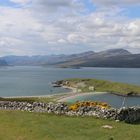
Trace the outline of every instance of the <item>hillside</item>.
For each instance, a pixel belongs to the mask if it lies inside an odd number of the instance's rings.
[[[125,50],[121,49],[116,49],[114,50],[109,50],[96,53],[93,54],[88,56],[88,59],[83,58],[77,59],[71,59],[71,61],[66,61],[57,65],[60,67],[114,67],[131,68],[140,68],[140,54],[132,54],[129,52]]]
[[[7,62],[4,60],[0,59],[0,66],[8,66]]]

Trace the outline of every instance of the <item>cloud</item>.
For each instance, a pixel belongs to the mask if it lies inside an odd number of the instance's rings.
[[[94,3],[92,4],[103,6],[119,6],[117,5],[121,6],[134,5],[140,5],[140,1],[138,0],[90,0]]]
[[[8,6],[0,6],[0,54],[3,55],[9,54],[24,55],[42,54],[63,53],[72,53],[89,50],[94,50],[96,51],[106,49],[117,48],[127,48],[136,52],[140,49],[140,18],[132,19],[123,15],[123,11],[120,7],[120,2],[115,0],[104,2],[103,0],[93,1],[95,3],[99,6],[94,10],[90,12],[85,12],[88,7],[82,0],[34,0],[27,6],[14,7]],[[11,0],[19,4],[25,4],[29,2],[28,0]],[[122,0],[122,4],[138,3],[139,1]],[[111,5],[118,5],[108,9],[99,5],[106,5],[104,4]]]
[[[74,13],[76,11],[80,11],[82,6],[82,2],[81,4],[80,0],[32,0],[32,4],[30,8],[34,11],[41,12],[41,14],[45,14],[56,13],[54,14],[58,15],[57,12],[61,12],[61,14],[68,13]],[[59,14],[60,16],[60,13]]]

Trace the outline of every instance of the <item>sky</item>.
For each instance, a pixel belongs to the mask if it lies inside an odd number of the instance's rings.
[[[96,51],[96,52],[108,49],[112,49],[121,48],[126,49],[134,53],[140,53],[140,0],[0,0],[0,56],[11,55],[38,55],[61,54],[69,54],[82,52],[87,51]]]

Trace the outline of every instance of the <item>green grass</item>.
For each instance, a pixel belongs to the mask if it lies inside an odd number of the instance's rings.
[[[104,92],[112,92],[116,93],[125,94],[132,92],[137,93],[135,94],[140,94],[140,86],[137,86],[123,83],[113,82],[104,80],[90,79],[66,79],[70,82],[69,85],[72,86],[79,82],[85,82],[86,86],[87,87],[81,88],[82,90],[82,92],[87,92],[89,91],[88,87],[89,89],[89,86],[93,86],[95,87],[95,91]]]
[[[139,129],[140,131],[140,125],[133,125],[117,122],[107,120],[103,120],[87,117],[84,118],[80,117],[73,117],[59,116],[46,114],[32,113],[16,111],[0,111],[0,140],[111,140],[112,137],[115,140],[139,140],[140,136]],[[104,125],[109,125],[113,126],[113,129],[105,129],[101,127]]]
[[[51,102],[55,102],[55,100],[57,97],[58,96],[54,96],[52,97],[27,97],[23,98],[25,97],[13,98],[0,98],[0,101],[8,101],[15,102],[13,101],[22,102],[27,102],[31,103],[36,102],[46,102],[44,103]]]

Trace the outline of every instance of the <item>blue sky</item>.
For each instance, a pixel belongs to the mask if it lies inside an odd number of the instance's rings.
[[[107,49],[123,48],[128,50],[134,53],[140,53],[140,0],[74,0],[0,0],[0,56],[9,55],[36,55],[38,54],[43,55],[50,54],[75,53],[92,50],[95,51],[99,51]]]
[[[131,19],[136,18],[140,18],[140,6],[138,5],[139,6],[135,5],[137,6],[130,6],[126,8],[127,14],[126,12],[126,17],[127,15],[130,19],[133,18]]]
[[[18,4],[16,4],[8,0],[1,0],[0,3],[1,6],[7,6],[14,7]]]

